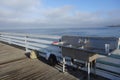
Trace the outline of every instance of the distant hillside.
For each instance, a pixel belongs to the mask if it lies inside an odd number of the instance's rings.
[[[120,25],[113,25],[111,26],[107,26],[110,27],[120,27]]]

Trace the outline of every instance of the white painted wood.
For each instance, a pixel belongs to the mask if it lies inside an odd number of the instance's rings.
[[[110,71],[115,72],[120,74],[120,68],[112,66],[99,63],[96,63],[96,67],[97,67]]]

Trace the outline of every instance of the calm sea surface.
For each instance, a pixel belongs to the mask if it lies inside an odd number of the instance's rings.
[[[55,35],[73,35],[88,36],[106,36],[110,37],[108,36],[114,37],[112,36],[116,37],[120,37],[120,27],[104,27],[100,28],[53,28],[39,29],[41,28],[35,29],[17,29],[11,30],[13,29],[7,30],[0,30],[0,32],[10,32],[23,33],[36,34],[40,34]]]

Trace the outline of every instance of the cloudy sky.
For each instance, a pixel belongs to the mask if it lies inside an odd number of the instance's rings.
[[[53,27],[57,28],[64,27],[62,28],[75,27],[98,27],[112,25],[120,24],[120,0],[0,0],[0,29],[6,29],[25,28],[49,28]]]

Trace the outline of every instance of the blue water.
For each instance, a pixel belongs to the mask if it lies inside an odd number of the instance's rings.
[[[120,27],[100,27],[102,28],[98,27],[100,28],[46,28],[42,29],[44,28],[40,29],[42,28],[34,29],[17,29],[11,30],[13,29],[5,30],[0,30],[0,32],[10,32],[21,33],[36,34],[40,34],[55,35],[73,35],[88,36],[106,36],[110,37],[108,36],[113,37],[120,37]]]

